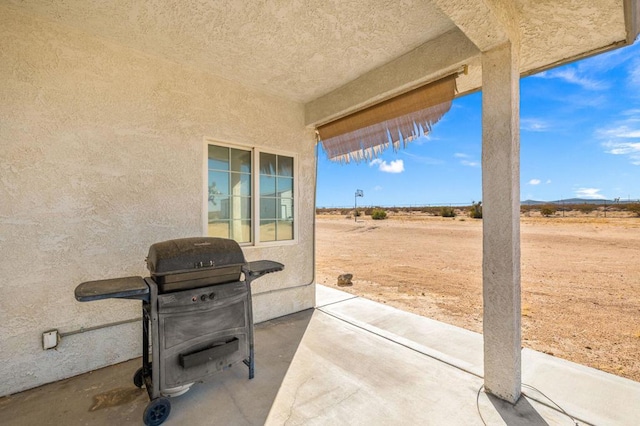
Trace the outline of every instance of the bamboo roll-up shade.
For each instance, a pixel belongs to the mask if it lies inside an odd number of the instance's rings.
[[[455,80],[457,73],[431,83],[362,110],[318,127],[317,129],[325,151],[330,159],[347,162],[351,159],[357,161],[373,158],[391,145],[397,150],[402,145],[431,131],[431,127],[449,110],[455,93]]]

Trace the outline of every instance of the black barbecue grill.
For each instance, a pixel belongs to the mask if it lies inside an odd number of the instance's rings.
[[[159,425],[168,417],[170,410],[169,398],[181,395],[193,385],[239,362],[247,364],[250,380],[254,376],[253,321],[252,317],[251,282],[267,273],[284,270],[281,263],[264,260],[246,263],[242,250],[234,240],[206,237],[171,240],[154,244],[150,248],[146,263],[151,277],[143,278],[138,276],[86,282],[75,288],[75,298],[81,302],[116,298],[142,300],[143,334],[142,366],[133,377],[134,384],[139,387],[145,386],[150,399],[143,416],[145,425]]]

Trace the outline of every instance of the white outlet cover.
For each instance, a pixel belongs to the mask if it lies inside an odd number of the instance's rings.
[[[43,347],[45,350],[54,348],[57,346],[58,340],[58,331],[56,330],[52,330],[43,333]]]

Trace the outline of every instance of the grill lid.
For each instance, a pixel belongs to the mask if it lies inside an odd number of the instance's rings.
[[[149,247],[149,252],[146,260],[148,269],[153,276],[161,276],[189,272],[196,270],[216,269],[223,267],[236,265],[240,266],[246,263],[242,250],[236,241],[228,239],[209,237],[196,237],[170,240],[153,244]]]

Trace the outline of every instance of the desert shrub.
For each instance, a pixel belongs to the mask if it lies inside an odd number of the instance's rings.
[[[581,204],[583,205],[579,205],[576,207],[581,213],[585,214],[588,214],[594,211],[595,209],[595,205],[591,204]]]
[[[425,207],[421,209],[422,214],[423,213],[430,214],[435,216],[439,215],[439,208],[435,207]]]
[[[482,217],[482,210],[481,201],[477,202],[472,202],[472,204],[469,210],[469,216],[472,218],[477,219],[481,219]]]
[[[371,215],[372,219],[375,220],[382,220],[387,218],[387,212],[381,209],[374,209]]]
[[[355,210],[355,214],[354,212],[355,217],[360,217],[362,214],[362,212],[358,210]]]
[[[630,203],[632,204],[627,204],[626,209],[628,211],[634,213],[639,217],[640,217],[640,203]]]
[[[441,207],[440,210],[440,216],[450,218],[452,218],[456,216],[455,210],[451,207]]]
[[[378,210],[382,210],[386,211],[385,209],[379,206],[371,206],[373,207],[368,207],[364,209],[364,215],[367,216],[372,216],[374,211]]]
[[[556,209],[554,206],[550,205],[544,205],[546,206],[542,206],[540,210],[541,215],[545,217],[549,217],[556,214]]]

